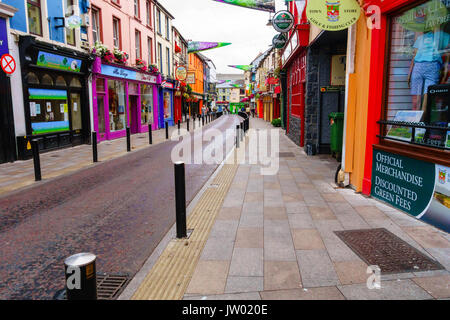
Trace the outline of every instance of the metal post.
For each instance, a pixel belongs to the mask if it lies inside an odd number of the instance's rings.
[[[186,202],[185,179],[185,164],[182,162],[178,162],[174,164],[175,178],[175,190],[176,212],[176,221],[177,239],[187,238],[186,221]]]
[[[178,135],[180,135],[180,120],[178,120]]]
[[[190,120],[188,119],[186,119],[187,129],[188,133],[190,131],[189,124]]]
[[[67,300],[97,300],[97,291],[96,268],[96,256],[91,253],[80,253],[67,258],[64,262],[65,268],[66,290]]]
[[[150,123],[148,126],[149,140],[149,144],[151,145],[153,144],[152,137],[152,126]]]
[[[202,126],[206,125],[205,124],[205,118],[202,114]]]
[[[169,128],[167,120],[165,123],[166,136],[166,140],[170,139],[169,138]]]
[[[32,140],[32,148],[34,167],[35,177],[35,181],[40,181],[42,180],[41,171],[40,161],[39,148],[39,144],[37,140]]]
[[[92,142],[93,158],[93,162],[96,163],[98,162],[98,157],[97,140],[97,134],[94,130],[94,132],[92,132]]]
[[[126,135],[127,145],[127,152],[131,152],[131,132],[130,127],[127,127],[126,129],[126,133],[127,137]]]
[[[240,133],[241,131],[240,136],[241,141],[243,141],[244,135],[244,129],[243,131],[244,127],[243,122],[241,122],[240,127]]]
[[[238,149],[240,146],[240,126],[238,125],[236,125],[236,145]]]

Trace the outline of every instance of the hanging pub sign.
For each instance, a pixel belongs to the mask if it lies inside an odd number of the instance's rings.
[[[323,30],[332,31],[338,31],[346,29],[356,23],[360,16],[361,8],[356,0],[314,0],[307,3],[306,14],[309,21],[311,23]]]
[[[286,34],[282,33],[280,33],[273,38],[272,43],[274,48],[279,49],[283,49],[286,45],[288,39],[287,38]]]
[[[281,33],[285,33],[290,31],[294,25],[295,20],[294,17],[289,11],[283,10],[284,11],[280,11],[275,14],[272,20],[272,24],[276,31],[280,32]]]
[[[386,202],[395,207],[417,218],[433,225],[447,232],[450,232],[450,168],[432,163],[418,160],[403,156],[382,151],[375,148],[373,158],[372,196]]]
[[[175,72],[176,79],[179,81],[185,81],[187,77],[187,70],[185,66],[178,66]]]

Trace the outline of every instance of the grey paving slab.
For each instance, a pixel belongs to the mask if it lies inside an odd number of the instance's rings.
[[[264,259],[267,261],[296,261],[294,246],[291,234],[288,220],[264,220]]]
[[[218,238],[210,237],[207,242],[202,252],[200,259],[203,260],[214,260],[218,261],[225,260],[231,260],[235,243],[235,240],[231,238]]]
[[[339,289],[346,298],[352,300],[416,300],[433,299],[433,297],[411,280],[395,280],[391,281],[381,281],[381,289],[373,289],[371,290],[367,288],[367,284],[356,284],[352,285],[338,286]]]
[[[186,296],[182,299],[184,300],[230,300],[241,301],[261,300],[261,298],[259,292],[250,292],[248,293],[224,294],[220,295],[194,296]]]
[[[264,277],[250,277],[228,276],[227,283],[225,289],[225,294],[230,293],[238,293],[255,292],[264,291]]]
[[[332,262],[331,261],[326,250],[297,250],[296,253],[301,275],[302,282],[304,287],[318,287],[339,285],[340,283]]]
[[[255,248],[235,248],[233,254],[230,267],[229,276],[235,276],[254,277],[263,276],[263,249]]]
[[[310,229],[315,228],[315,226],[311,217],[309,214],[288,214],[289,224],[290,222],[290,227],[293,229],[297,228],[298,229]]]
[[[450,271],[450,248],[429,248],[428,247],[427,252],[431,254],[433,258],[439,262],[445,269]]]
[[[297,202],[287,202],[285,203],[286,211],[289,214],[308,214],[309,212],[308,207],[307,207],[305,202],[303,201],[299,201]]]
[[[210,237],[211,238],[220,238],[235,239],[239,222],[235,220],[216,220],[211,230]]]

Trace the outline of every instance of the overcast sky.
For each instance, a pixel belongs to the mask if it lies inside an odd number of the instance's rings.
[[[259,53],[267,50],[277,32],[273,28],[266,25],[270,17],[270,13],[221,3],[211,0],[158,0],[175,17],[174,24],[186,40],[216,42],[231,42],[233,45],[202,52],[206,56],[212,59],[217,69],[217,73],[243,73],[240,70],[228,67],[226,65],[242,65],[249,64]],[[287,9],[283,0],[276,0],[276,11]]]

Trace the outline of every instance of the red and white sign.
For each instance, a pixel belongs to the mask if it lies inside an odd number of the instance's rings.
[[[5,54],[1,57],[0,62],[0,64],[3,71],[8,74],[13,74],[16,69],[16,63],[13,57],[9,54]]]
[[[173,84],[166,81],[163,81],[161,84],[161,86],[165,88],[172,89],[174,88],[174,85]]]

